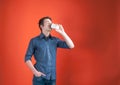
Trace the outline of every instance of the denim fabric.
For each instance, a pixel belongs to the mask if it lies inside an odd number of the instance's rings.
[[[31,60],[32,55],[34,55],[34,57],[36,61],[35,65],[34,66],[38,71],[42,72],[47,76],[44,76],[42,77],[49,80],[50,79],[54,80],[55,78],[56,80],[56,52],[58,47],[61,48],[69,48],[66,43],[66,42],[61,40],[58,38],[54,37],[50,35],[49,37],[45,37],[45,36],[42,32],[40,35],[31,39],[26,53],[25,58],[25,63],[27,60]]]
[[[56,85],[56,80],[48,80],[44,78],[40,77],[35,77],[34,75],[33,81],[33,85]]]

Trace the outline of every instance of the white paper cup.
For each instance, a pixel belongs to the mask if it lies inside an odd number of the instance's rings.
[[[51,27],[53,29],[59,29],[59,25],[55,24],[52,24]]]

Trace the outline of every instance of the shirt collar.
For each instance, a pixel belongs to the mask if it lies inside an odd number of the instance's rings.
[[[42,33],[40,35],[40,39],[42,39],[51,38],[52,40],[52,38],[51,33],[48,37],[44,37],[46,36]]]

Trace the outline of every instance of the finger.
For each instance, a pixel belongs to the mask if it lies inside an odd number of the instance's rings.
[[[46,76],[43,72],[41,75]]]

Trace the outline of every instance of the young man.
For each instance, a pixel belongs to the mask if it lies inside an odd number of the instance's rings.
[[[34,75],[33,80],[33,85],[56,85],[56,55],[57,47],[64,48],[74,48],[74,45],[72,41],[67,34],[66,34],[62,25],[57,25],[60,27],[57,29],[53,29],[57,32],[64,38],[64,41],[59,39],[59,38],[54,37],[50,34],[52,30],[51,28],[52,20],[50,17],[44,17],[39,20],[39,25],[41,32],[42,33],[38,36],[31,39],[25,56],[25,61],[27,65],[30,69]],[[33,54],[36,61],[35,65],[32,64],[31,59],[31,58]]]

